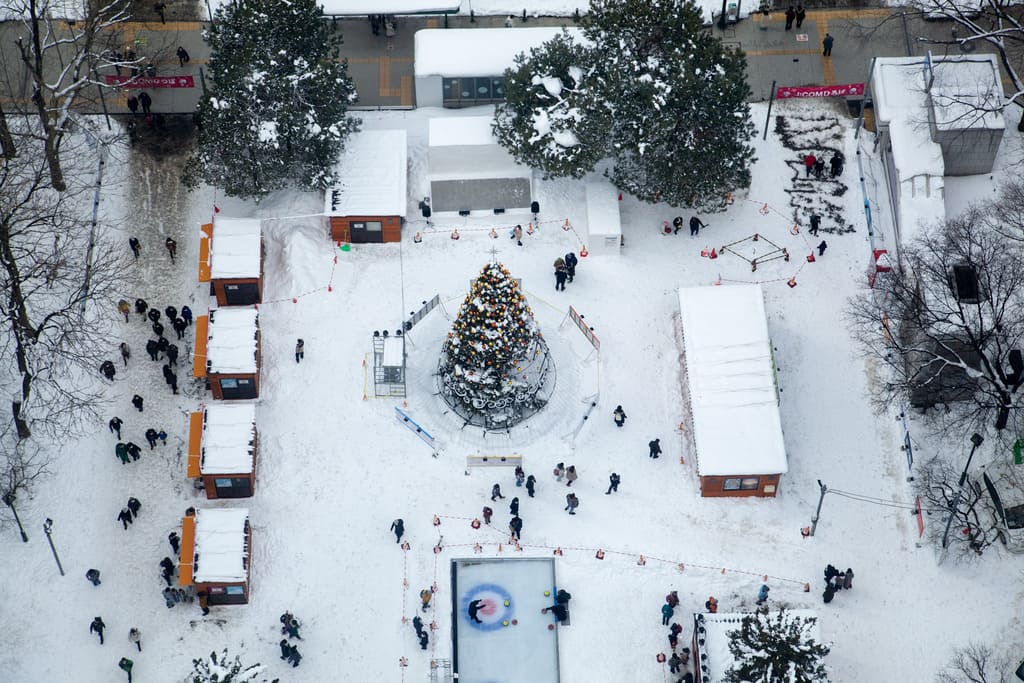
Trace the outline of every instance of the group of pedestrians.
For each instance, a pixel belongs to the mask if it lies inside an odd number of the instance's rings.
[[[291,663],[293,667],[298,667],[302,657],[296,645],[292,645],[288,639],[293,639],[302,640],[301,635],[299,633],[300,626],[299,622],[291,613],[287,611],[281,615],[279,619],[281,623],[281,633],[286,636],[279,643],[281,651],[280,659]]]
[[[162,372],[165,382],[171,389],[173,394],[178,394],[178,369],[179,347],[165,336],[166,331],[164,320],[171,326],[176,336],[176,341],[184,340],[186,332],[193,322],[193,313],[189,306],[185,305],[180,310],[174,306],[169,305],[164,308],[163,313],[155,306],[151,307],[144,299],[138,298],[135,302],[134,309],[144,323],[149,321],[154,336],[146,341],[146,352],[152,362],[159,362],[166,359],[162,367]],[[125,317],[127,323],[130,319],[129,303],[123,299],[118,302],[118,309]],[[126,366],[130,353],[126,343],[121,343],[121,350]],[[143,399],[138,394],[132,402],[141,413],[143,409]],[[168,250],[173,261],[176,245]]]
[[[815,178],[820,180],[825,178],[825,171],[826,163],[823,157],[816,156],[812,151],[803,156],[802,161],[805,168],[805,178],[809,178],[813,174]],[[830,174],[830,178],[836,178],[842,175],[845,165],[845,160],[843,154],[836,150],[832,155],[828,162]]]
[[[678,680],[687,683],[692,683],[693,678],[691,673],[682,671],[682,667],[688,666],[689,661],[690,649],[685,647],[679,649],[679,637],[683,629],[679,623],[672,621],[676,609],[681,605],[677,590],[671,590],[665,597],[665,601],[661,608],[662,626],[669,626],[668,640],[672,654],[667,663],[672,674],[679,674],[683,676]]]
[[[823,600],[826,604],[831,602],[838,591],[843,590],[851,590],[853,582],[854,573],[851,567],[844,572],[837,569],[833,565],[828,564],[824,571],[825,588],[823,594]]]
[[[576,272],[576,268],[578,264],[578,258],[574,252],[569,252],[563,257],[556,258],[554,262],[554,271],[556,282],[556,291],[564,291],[566,282],[573,282]]]

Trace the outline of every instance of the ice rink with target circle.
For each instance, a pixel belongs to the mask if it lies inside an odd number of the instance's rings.
[[[555,683],[559,680],[558,627],[552,614],[541,612],[555,603],[556,585],[553,558],[458,558],[452,560],[452,610],[453,669],[461,683]]]

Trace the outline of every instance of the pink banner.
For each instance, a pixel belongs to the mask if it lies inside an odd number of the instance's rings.
[[[787,87],[785,86],[777,88],[776,95],[776,99],[818,97],[859,96],[864,94],[865,83],[852,83],[850,84],[845,84],[826,86],[804,87]]]
[[[135,77],[125,76],[115,76],[107,75],[105,78],[107,85],[124,86],[141,89],[168,88],[195,88],[193,76],[161,76],[151,77],[139,76]]]

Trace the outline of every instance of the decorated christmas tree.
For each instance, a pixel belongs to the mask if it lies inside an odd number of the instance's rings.
[[[469,424],[483,426],[488,429],[506,429],[528,418],[544,407],[554,385],[553,368],[547,346],[519,284],[500,263],[494,262],[485,266],[474,281],[444,344],[438,370],[438,383],[441,395],[449,406]]]

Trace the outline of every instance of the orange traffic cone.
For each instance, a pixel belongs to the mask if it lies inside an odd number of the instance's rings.
[[[529,221],[528,226],[526,233],[530,235],[534,234],[535,229],[534,228],[531,221],[530,223]]]
[[[493,239],[497,239],[498,235],[495,229],[493,228],[489,231],[489,236]]]
[[[797,286],[797,282],[795,276],[793,276],[787,281],[787,285],[791,288],[793,288]]]
[[[717,252],[713,247],[711,251],[708,255],[709,260],[710,259],[714,259],[718,258]]]
[[[571,229],[570,223],[568,218],[566,218],[564,223],[562,227],[563,227],[563,230],[567,231]]]
[[[602,549],[598,549],[595,555],[596,559],[601,560],[603,560],[605,555],[604,551]]]
[[[793,225],[790,231],[792,235],[796,235],[800,233],[799,227],[797,224],[793,224]]]
[[[645,556],[641,554],[638,559],[637,564],[639,566],[644,566],[646,565],[646,561]]]
[[[582,247],[579,254],[581,258],[585,258],[590,254],[587,250],[585,245],[582,245]]]
[[[555,547],[557,548],[553,551],[553,555],[559,556],[563,556],[563,552],[561,548],[559,547]]]
[[[816,261],[813,251],[807,256],[807,262],[812,263]]]
[[[414,243],[421,243],[422,241],[422,237],[420,232],[416,232],[414,236]]]

